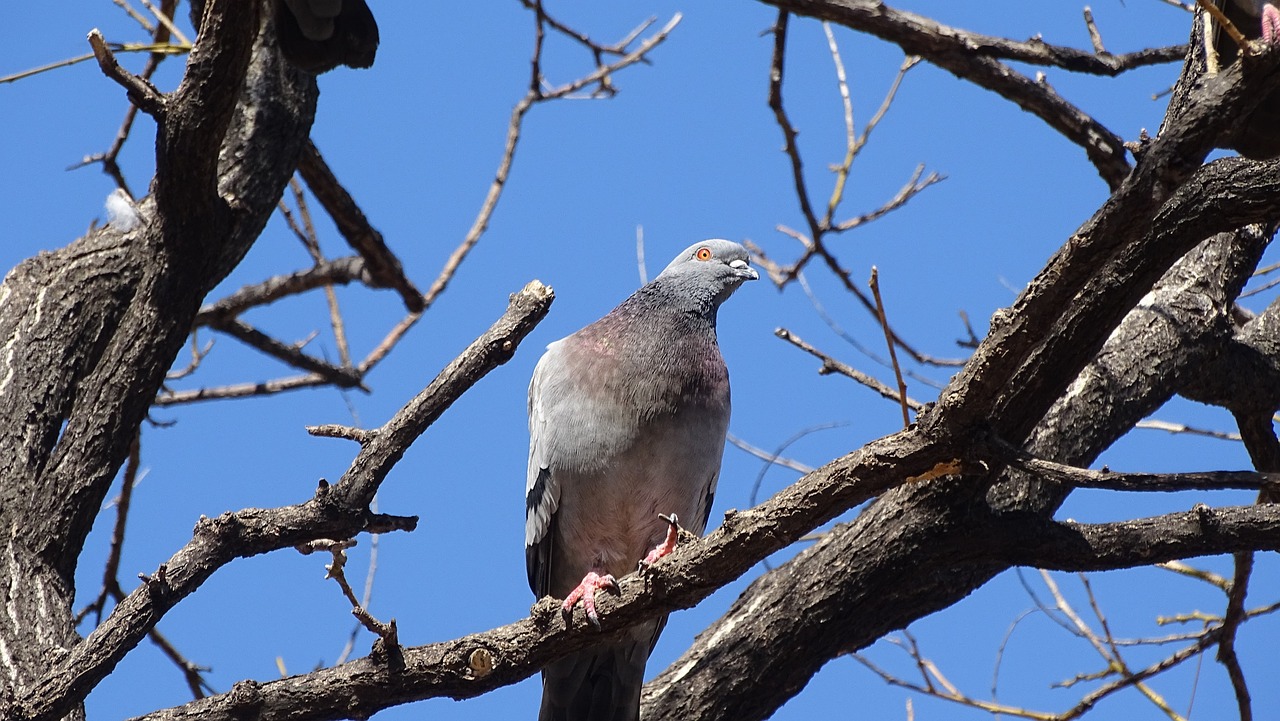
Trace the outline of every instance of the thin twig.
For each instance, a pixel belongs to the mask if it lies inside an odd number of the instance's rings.
[[[294,230],[308,252],[316,266],[324,264],[327,260],[320,249],[318,236],[301,186],[295,178],[291,178],[289,182],[296,206],[303,221],[301,230],[294,225],[286,210],[286,216]],[[337,296],[332,284],[325,284],[323,288],[329,310],[331,327],[342,367],[348,368],[352,366],[345,325],[338,302]],[[284,208],[282,200],[281,207]]]
[[[906,386],[896,354],[892,331],[890,329],[879,286],[877,266],[872,266],[869,284],[876,304],[877,317],[883,330],[898,388],[898,395],[901,407],[904,428],[908,428],[910,424],[909,409],[907,403],[907,397]]]
[[[173,21],[168,12],[156,6],[148,0],[139,0],[139,2],[153,14],[157,19],[172,35],[181,44],[189,47],[193,44]]]
[[[848,377],[875,391],[884,397],[898,403],[905,403],[913,410],[919,411],[924,405],[903,395],[874,378],[832,358],[801,339],[786,329],[780,328],[775,330],[775,335],[781,339],[792,344],[818,358],[823,362],[819,370],[819,374],[839,373]]]
[[[727,433],[726,441],[743,451],[770,464],[784,467],[802,473],[811,472],[814,468],[799,461],[772,453],[750,443],[732,433]]]
[[[644,60],[650,51],[665,40],[683,18],[679,12],[658,32],[641,42],[637,48],[617,60],[571,82],[549,89],[542,89],[541,61],[543,28],[546,17],[539,8],[537,16],[537,38],[531,65],[530,89],[513,108],[508,127],[506,142],[498,168],[477,216],[461,243],[453,251],[435,280],[424,295],[424,305],[429,308],[447,287],[460,265],[486,230],[509,177],[525,114],[537,103],[569,96],[587,86],[600,81],[612,73]],[[534,4],[541,9],[541,3]]]
[[[1203,436],[1223,440],[1240,442],[1241,438],[1240,434],[1195,427],[1184,424],[1158,420],[1159,419],[1145,419],[1135,424],[1136,428],[1165,431],[1174,434],[1186,434]]]
[[[830,227],[834,214],[842,199],[846,182],[849,176],[850,170],[859,148],[855,130],[852,104],[845,70],[833,32],[829,23],[824,21],[822,25],[834,63],[843,110],[846,140],[846,154],[841,164],[835,169],[836,179],[821,226]]]

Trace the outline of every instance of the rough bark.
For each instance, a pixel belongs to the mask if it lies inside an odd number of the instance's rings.
[[[758,579],[685,655],[645,689],[645,715],[651,718],[762,719],[800,690],[825,662],[957,601],[1015,563],[1063,569],[1121,568],[1202,554],[1280,548],[1280,512],[1273,506],[1209,509],[1096,526],[1054,521],[1052,514],[1070,489],[1059,475],[1014,469],[1009,446],[1071,464],[1087,464],[1145,414],[1178,391],[1254,416],[1274,410],[1280,357],[1274,309],[1242,322],[1231,306],[1269,234],[1243,225],[1280,219],[1280,165],[1234,160],[1202,164],[1210,149],[1280,80],[1280,53],[1271,52],[1208,80],[1185,75],[1160,136],[1142,146],[1131,168],[1115,137],[1077,109],[1010,72],[999,60],[1089,65],[1090,60],[964,34],[867,0],[772,0],[772,5],[869,31],[1022,105],[1083,147],[1114,193],[1065,243],[1012,307],[998,313],[971,361],[915,426],[834,460],[755,509],[733,514],[708,539],[681,548],[645,576],[622,579],[620,595],[600,599],[605,635],[698,601],[809,531],[873,497],[868,509],[781,568]],[[0,710],[6,719],[50,721],[75,712],[85,695],[167,610],[230,560],[316,537],[409,527],[411,519],[373,516],[366,505],[390,465],[454,396],[515,349],[521,333],[492,332],[441,374],[442,379],[378,432],[332,431],[361,441],[361,450],[343,480],[302,504],[271,510],[250,509],[199,524],[192,540],[84,641],[77,640],[71,620],[72,570],[93,517],[206,293],[240,260],[263,226],[301,152],[314,109],[315,83],[279,66],[270,47],[249,52],[261,23],[243,4],[210,1],[180,89],[149,104],[158,114],[157,175],[137,230],[106,228],[16,268],[0,287],[0,525],[5,534],[0,555],[0,671],[6,675]],[[446,643],[380,652],[342,666],[267,683],[243,682],[229,693],[149,715],[149,719],[330,719],[369,715],[390,705],[440,695],[468,697],[529,676],[544,664],[602,638],[565,623],[549,602],[521,622]],[[1264,388],[1220,381],[1238,371]],[[531,301],[520,322],[536,322],[540,305]]]
[[[0,666],[6,696],[0,706],[25,695],[52,659],[63,659],[78,640],[73,623],[74,569],[84,538],[172,361],[184,342],[202,298],[241,260],[271,214],[306,140],[316,100],[314,80],[280,65],[273,50],[254,43],[261,30],[259,4],[210,1],[199,23],[200,32],[179,88],[164,97],[157,119],[157,169],[152,194],[140,204],[141,225],[124,232],[108,224],[61,250],[31,258],[9,273],[0,289],[0,337],[5,339],[0,364],[0,487],[0,606]],[[73,713],[81,696],[69,696],[58,704],[59,713]]]
[[[946,439],[968,424],[987,425],[995,436],[1051,458],[1083,466],[1193,378],[1240,379],[1208,366],[1236,341],[1231,306],[1270,237],[1254,227],[1201,242],[1213,234],[1280,217],[1276,166],[1230,158],[1199,168],[1207,152],[1238,115],[1230,103],[1251,105],[1273,79],[1247,93],[1186,75],[1161,135],[1141,150],[1139,163],[1098,212],[1071,237],[1012,307],[996,314],[989,334],[966,367],[919,422],[924,430]],[[1052,523],[1051,515],[1070,489],[1011,471],[999,475],[896,489],[876,500],[855,522],[837,528],[791,562],[754,582],[723,617],[702,633],[688,651],[645,688],[645,718],[756,719],[768,717],[832,657],[864,647],[882,635],[958,601],[1011,564],[1037,564],[1040,549],[1044,568],[1100,568],[1104,557],[1127,559],[1121,565],[1140,565],[1157,556],[1115,527],[1089,538],[1093,545],[1070,565],[1035,543],[1034,529],[1055,529],[1049,536],[1063,543],[1075,532]],[[898,40],[899,32],[877,32],[886,11],[879,2],[791,2],[770,3]],[[1273,511],[1264,511],[1254,531],[1274,546]],[[1274,390],[1244,386],[1236,395],[1257,394],[1271,400]],[[1167,534],[1189,520],[1163,519],[1158,525]],[[1198,244],[1199,248],[1166,274],[1172,262]],[[1251,82],[1275,70],[1250,72]],[[1268,364],[1250,347],[1254,364]],[[1209,542],[1205,552],[1227,551]],[[1265,385],[1269,374],[1251,376]]]

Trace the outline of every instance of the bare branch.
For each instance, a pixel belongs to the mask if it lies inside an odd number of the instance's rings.
[[[775,330],[775,335],[785,341],[790,343],[822,360],[822,365],[818,372],[825,375],[834,372],[844,375],[866,386],[888,399],[905,404],[913,410],[918,411],[923,408],[923,404],[908,397],[902,395],[874,378],[832,358],[818,350],[786,329],[780,328]]]
[[[234,319],[215,323],[211,326],[287,364],[325,378],[327,382],[342,388],[356,387],[366,391],[361,374],[354,370],[331,364],[303,353],[298,345],[288,345],[271,337],[240,320]]]
[[[88,34],[88,40],[100,67],[105,75],[125,88],[131,101],[144,112],[159,119],[165,115],[168,100],[148,80],[130,73],[120,66],[99,30],[95,29]]]
[[[1213,508],[1200,504],[1188,511],[1113,523],[1085,524],[1072,522],[1030,521],[1010,524],[1011,533],[1028,533],[1017,542],[1011,535],[1003,553],[1011,564],[1066,571],[1090,571],[1129,568],[1196,556],[1229,553],[1246,550],[1280,550],[1280,509],[1272,505]]]
[[[898,363],[892,331],[889,325],[879,287],[878,269],[873,265],[869,282],[876,305],[877,317],[884,334],[893,369],[897,383],[898,395],[901,407],[904,428],[910,427],[909,404],[901,369]]]
[[[1125,56],[1091,53],[1049,45],[1038,39],[1023,43],[978,34],[942,25],[917,15],[889,7],[882,2],[858,1],[766,0],[782,10],[808,15],[863,31],[899,45],[907,55],[915,55],[998,94],[1041,118],[1050,126],[1081,147],[1109,186],[1115,189],[1130,172],[1123,140],[1089,115],[1057,95],[1051,87],[1020,74],[999,59],[1062,67],[1074,71],[1113,75],[1135,66],[1182,59],[1186,48],[1168,48]]]
[[[252,308],[269,304],[286,297],[335,284],[347,284],[353,281],[365,281],[369,278],[363,260],[354,255],[318,263],[313,267],[287,275],[276,276],[255,285],[244,286],[230,295],[202,307],[195,319],[195,327],[211,326],[223,319],[233,318]]]
[[[323,482],[314,498],[303,503],[269,510],[249,509],[198,522],[193,539],[116,607],[112,614],[36,683],[14,712],[28,721],[55,721],[81,700],[158,621],[172,607],[194,591],[218,569],[237,558],[251,556],[321,538],[346,538],[363,531],[412,530],[416,517],[389,517],[371,513],[367,506],[387,473],[408,447],[453,401],[491,370],[509,359],[522,339],[545,316],[553,297],[550,290],[535,280],[514,296],[505,314],[440,373],[435,380],[382,426],[373,440],[364,445],[336,487]]]
[[[372,226],[353,198],[338,180],[314,144],[309,141],[299,161],[298,171],[334,222],[339,232],[352,248],[363,258],[373,287],[391,288],[398,291],[409,313],[421,313],[425,308],[422,294],[406,276],[400,262],[386,244],[382,234]]]
[[[1218,490],[1259,489],[1280,481],[1280,473],[1266,473],[1251,471],[1221,471],[1165,474],[1116,472],[1105,468],[1097,471],[1078,468],[1039,459],[1004,446],[1004,459],[1012,465],[1042,478],[1074,487],[1123,491],[1152,492],[1173,492],[1189,490]]]

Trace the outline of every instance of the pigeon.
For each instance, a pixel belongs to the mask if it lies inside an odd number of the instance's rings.
[[[1239,127],[1225,138],[1222,146],[1238,151],[1242,156],[1256,160],[1265,160],[1280,156],[1280,91],[1272,91]],[[1218,0],[1219,7],[1235,27],[1249,40],[1259,40],[1268,45],[1280,44],[1280,11],[1275,3],[1265,0]],[[1207,54],[1210,58],[1209,69],[1214,72],[1229,65],[1239,57],[1241,49],[1226,32],[1219,28],[1206,15]]]
[[[716,340],[716,310],[743,282],[759,278],[741,244],[713,238],[686,248],[656,277],[599,320],[549,346],[536,367],[529,389],[530,448],[526,495],[526,558],[529,584],[536,597],[555,596],[568,616],[580,601],[589,620],[599,628],[594,593],[616,588],[615,578],[657,560],[674,548],[680,519],[698,536],[705,530],[718,477],[730,413],[730,380]],[[539,721],[635,721],[646,662],[666,621],[665,617],[634,626],[622,639],[586,649],[545,667]]]
[[[354,68],[368,68],[373,64],[380,39],[377,23],[365,0],[275,0],[275,23],[278,42],[284,56],[295,66],[316,74],[321,74],[341,64]]]

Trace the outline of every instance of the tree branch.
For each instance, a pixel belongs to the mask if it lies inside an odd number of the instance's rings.
[[[1045,65],[1056,65],[1075,71],[1115,74],[1129,67],[1154,62],[1168,62],[1183,57],[1175,48],[1127,57],[1120,66],[1112,56],[1051,46],[1040,41],[1019,43],[944,26],[928,18],[892,8],[879,1],[867,0],[765,0],[783,10],[840,24],[897,44],[909,55],[918,55],[964,79],[1000,95],[1039,117],[1051,127],[1084,149],[1100,174],[1113,190],[1128,174],[1129,168],[1122,139],[1081,110],[1062,99],[1049,85],[1028,78],[997,59],[1002,58]]]
[[[505,314],[439,374],[435,380],[377,431],[363,447],[340,482],[332,488],[323,482],[315,497],[301,504],[268,510],[248,509],[211,519],[200,519],[191,542],[177,552],[136,590],[118,604],[111,615],[44,675],[13,708],[1,715],[31,721],[57,721],[76,705],[171,608],[194,591],[217,570],[232,560],[296,545],[318,538],[345,538],[364,531],[411,528],[412,523],[371,513],[367,505],[393,464],[409,446],[453,401],[487,373],[510,358],[519,343],[546,314],[553,296],[549,289],[535,281],[513,296]]]
[[[1012,522],[1005,525],[999,541],[1003,548],[1002,558],[1010,564],[1062,571],[1103,571],[1149,565],[1173,560],[1251,550],[1280,550],[1280,507],[1274,504],[1215,508],[1198,504],[1193,510],[1114,523],[1092,524],[1035,521],[1025,524]]]
[[[351,196],[338,180],[313,143],[308,141],[297,170],[333,220],[339,232],[364,261],[373,286],[394,289],[400,294],[409,313],[418,313],[425,309],[422,294],[405,275],[401,263],[387,246],[381,233],[374,228]]]

